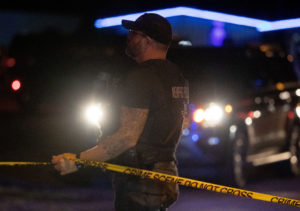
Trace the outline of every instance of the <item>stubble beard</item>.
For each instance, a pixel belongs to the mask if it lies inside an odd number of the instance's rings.
[[[138,42],[134,44],[130,43],[127,43],[126,49],[125,50],[125,54],[131,58],[135,60],[141,55],[142,55],[143,51],[143,46],[141,42],[141,41]]]
[[[129,57],[133,59],[135,59],[137,57],[136,52],[132,49],[133,48],[127,45],[125,50],[125,54]]]

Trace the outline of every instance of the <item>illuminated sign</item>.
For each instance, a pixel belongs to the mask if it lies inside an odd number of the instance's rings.
[[[300,27],[300,18],[291,19],[285,20],[274,21],[270,21],[259,19],[251,18],[235,15],[217,12],[187,7],[175,7],[171,8],[156,10],[146,11],[138,13],[124,15],[112,17],[97,19],[94,24],[96,28],[103,28],[121,25],[121,21],[124,19],[129,20],[135,20],[141,15],[145,13],[156,13],[166,18],[170,17],[181,16],[187,16],[191,17],[204,19],[208,20],[234,24],[252,27],[256,28],[258,31],[263,32],[286,29],[295,28]]]

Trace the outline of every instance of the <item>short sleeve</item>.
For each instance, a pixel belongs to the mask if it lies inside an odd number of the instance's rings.
[[[122,84],[119,97],[119,101],[121,105],[130,107],[139,108],[149,108],[150,106],[151,98],[152,94],[151,75],[147,70],[142,69],[138,69],[128,74],[125,78]]]

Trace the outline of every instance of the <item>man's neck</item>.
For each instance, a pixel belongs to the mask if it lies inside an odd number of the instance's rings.
[[[166,58],[166,53],[164,52],[148,52],[135,59],[137,63],[141,63],[146,61],[154,59],[158,59],[165,60]]]

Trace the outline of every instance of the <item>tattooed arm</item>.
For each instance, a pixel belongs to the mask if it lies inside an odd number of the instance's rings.
[[[101,161],[106,161],[115,157],[126,151],[128,149],[136,145],[139,138],[144,128],[148,115],[149,110],[145,109],[122,107],[120,116],[121,122],[120,128],[113,135],[108,137],[103,140],[96,146],[88,150],[81,153],[80,157],[81,159]],[[54,164],[54,168],[59,171],[61,175],[65,175],[74,172],[78,170],[73,160],[66,159],[71,157],[75,158],[75,154],[68,153],[64,153],[52,157],[52,163]]]
[[[147,109],[134,108],[126,107],[121,107],[121,113],[120,117],[121,123],[120,128],[112,135],[100,141],[98,145],[88,150],[81,153],[80,157],[81,159],[92,160],[106,161],[110,159],[114,158],[137,144],[137,142],[144,128],[148,115],[149,110]]]

